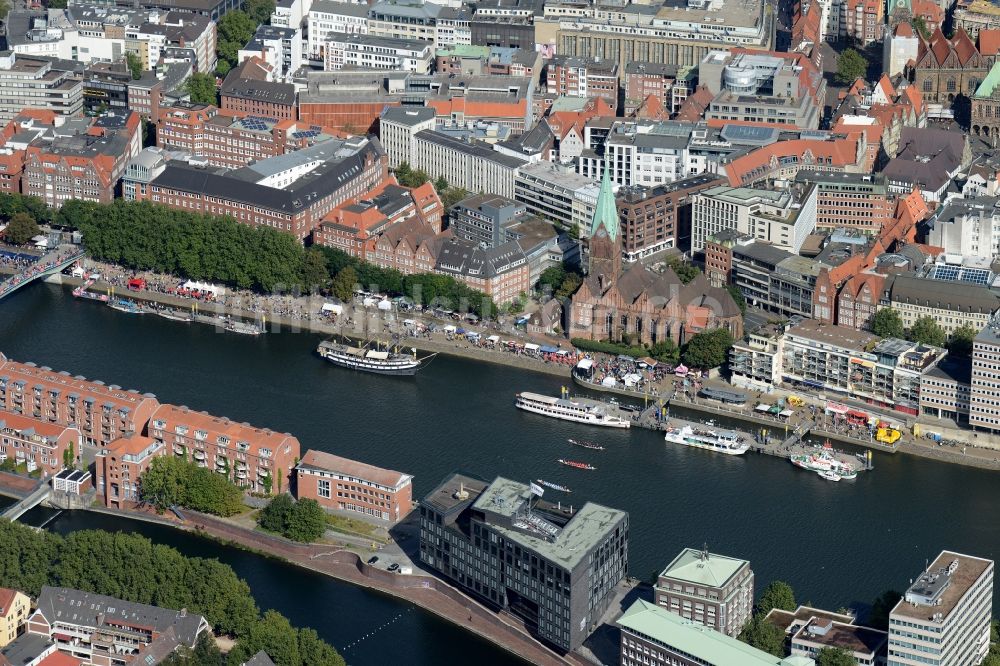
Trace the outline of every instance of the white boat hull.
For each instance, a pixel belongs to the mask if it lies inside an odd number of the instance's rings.
[[[692,439],[691,436],[685,436],[681,433],[674,432],[674,433],[669,432],[665,434],[664,440],[668,442],[729,455],[744,455],[750,447],[748,445],[742,444],[735,448],[703,442],[696,439]]]
[[[627,429],[631,426],[631,422],[617,417],[604,417],[590,413],[573,413],[561,410],[557,407],[525,401],[521,399],[517,399],[515,404],[518,408],[528,412],[562,420],[597,426]]]

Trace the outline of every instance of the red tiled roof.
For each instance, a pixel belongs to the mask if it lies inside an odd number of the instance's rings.
[[[110,452],[120,456],[127,454],[136,455],[144,451],[155,441],[152,438],[140,435],[134,435],[130,437],[120,438],[113,441],[108,444],[108,448]]]
[[[895,36],[902,37],[914,37],[914,32],[911,26],[908,22],[902,22],[897,25],[895,32]]]
[[[979,42],[979,50],[982,56],[994,56],[1000,54],[1000,29],[981,29],[978,36]]]
[[[842,167],[855,163],[857,158],[858,142],[863,135],[863,132],[854,132],[850,136],[831,140],[805,139],[795,139],[778,142],[762,147],[732,161],[725,169],[731,185],[737,186],[742,185],[747,175],[771,163],[771,159],[778,160],[782,158],[795,156],[801,160],[807,153],[811,154],[814,164],[822,160],[825,166]],[[800,164],[807,163],[800,160]]]
[[[38,663],[38,666],[80,666],[83,662],[65,653],[58,651],[51,654]]]
[[[0,588],[0,615],[6,616],[10,611],[13,603],[19,591],[7,588]]]
[[[328,453],[314,450],[308,450],[303,457],[299,464],[339,473],[369,481],[388,487],[395,487],[405,480],[409,475],[345,458]]]
[[[680,108],[676,117],[677,121],[701,121],[714,96],[706,86],[699,86],[695,92],[688,97]]]

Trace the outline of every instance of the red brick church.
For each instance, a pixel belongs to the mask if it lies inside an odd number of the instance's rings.
[[[685,285],[669,267],[659,272],[647,268],[639,261],[624,268],[623,263],[618,211],[608,171],[605,170],[591,227],[588,276],[572,298],[569,337],[651,344],[670,338],[677,344],[683,344],[694,334],[708,329],[725,328],[738,340],[743,334],[743,320],[739,308],[724,288],[711,286],[703,273]]]

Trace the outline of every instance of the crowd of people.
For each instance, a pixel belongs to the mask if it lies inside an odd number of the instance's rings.
[[[14,276],[19,276],[16,280],[13,276],[0,283],[0,297],[17,288],[26,281],[45,273],[79,253],[79,248],[71,247],[61,250],[53,256],[42,261],[41,260],[31,261],[22,255],[18,256],[5,255],[10,259],[12,265],[19,270]]]

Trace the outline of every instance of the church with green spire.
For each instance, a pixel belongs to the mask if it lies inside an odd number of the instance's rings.
[[[658,270],[647,268],[641,261],[624,266],[620,217],[609,169],[605,167],[600,190],[590,227],[588,273],[581,286],[573,296],[569,318],[570,337],[648,345],[669,339],[679,345],[698,332],[714,328],[726,328],[737,340],[743,336],[743,319],[739,308],[726,289],[712,286],[702,272],[685,285],[669,266]]]
[[[622,244],[621,240],[619,214],[611,182],[609,168],[605,167],[600,190],[590,228],[590,233],[588,275],[593,276],[603,288],[618,278],[622,268]]]

